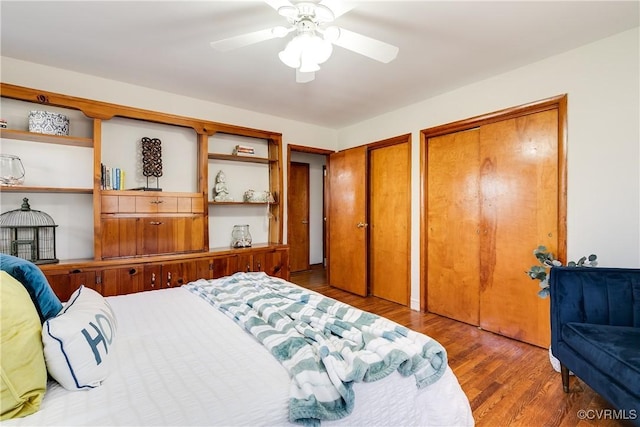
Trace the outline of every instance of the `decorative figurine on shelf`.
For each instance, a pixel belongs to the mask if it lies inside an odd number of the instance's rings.
[[[229,196],[229,192],[226,183],[226,177],[223,171],[221,169],[216,176],[216,180],[214,188],[214,202],[229,202],[233,201],[233,198]]]
[[[161,140],[157,138],[152,138],[145,137],[141,138],[142,146],[143,175],[147,178],[147,186],[143,190],[150,191],[163,191],[159,186],[159,177],[163,174],[162,169],[161,146]],[[156,188],[149,188],[149,177],[152,176],[156,178]]]

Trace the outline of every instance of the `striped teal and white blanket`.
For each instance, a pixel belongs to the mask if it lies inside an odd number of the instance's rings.
[[[396,370],[405,376],[414,375],[418,389],[433,383],[443,375],[447,366],[446,351],[437,341],[384,318],[301,288],[283,280],[268,276],[264,273],[237,273],[226,278],[211,280],[199,280],[183,286],[198,295],[223,312],[243,327],[268,349],[287,370],[292,380],[289,416],[291,421],[309,425],[316,425],[322,420],[335,420],[347,416],[353,409],[355,396],[352,387],[353,382],[379,380]]]

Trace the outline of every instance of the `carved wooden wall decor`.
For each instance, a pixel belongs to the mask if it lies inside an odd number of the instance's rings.
[[[163,175],[162,168],[161,140],[157,138],[142,137],[142,150],[143,174],[147,179],[147,188],[149,188],[149,177],[156,177],[156,187],[154,190],[160,190],[159,185],[159,177]]]

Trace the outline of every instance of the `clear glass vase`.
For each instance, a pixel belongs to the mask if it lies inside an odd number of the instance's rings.
[[[234,225],[232,232],[231,248],[240,248],[251,247],[252,239],[251,235],[249,231],[249,225]]]
[[[11,186],[21,185],[24,183],[25,171],[22,162],[18,156],[7,154],[0,154],[0,185]]]

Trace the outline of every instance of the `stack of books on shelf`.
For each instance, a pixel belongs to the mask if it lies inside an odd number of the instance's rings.
[[[251,155],[255,154],[254,149],[253,147],[240,145],[236,145],[233,151],[233,155]]]
[[[101,189],[106,190],[123,190],[125,187],[125,172],[119,168],[107,166],[101,163]]]

